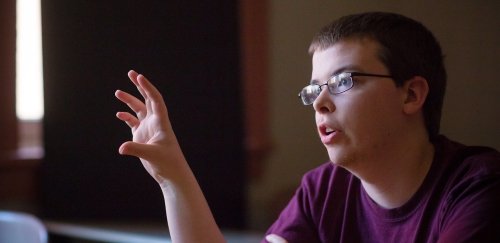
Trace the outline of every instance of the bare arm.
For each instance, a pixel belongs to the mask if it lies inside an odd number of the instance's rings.
[[[132,129],[133,140],[123,143],[118,150],[121,155],[129,155],[138,157],[147,171],[159,184],[164,197],[167,217],[172,242],[225,242],[224,238],[217,225],[200,188],[180,148],[169,120],[167,108],[159,91],[143,76],[131,70],[128,74],[130,79],[136,86],[143,97],[143,101],[125,92],[117,90],[115,95],[119,100],[128,105],[134,114],[127,112],[119,112],[115,115]]]
[[[264,238],[270,243],[288,243],[285,239],[275,234],[269,234],[271,235],[268,235]]]

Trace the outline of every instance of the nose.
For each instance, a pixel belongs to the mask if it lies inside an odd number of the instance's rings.
[[[327,88],[323,88],[320,93],[318,97],[316,99],[313,104],[313,106],[316,112],[321,113],[325,113],[332,112],[335,110],[335,106],[333,102],[332,97],[329,92]]]

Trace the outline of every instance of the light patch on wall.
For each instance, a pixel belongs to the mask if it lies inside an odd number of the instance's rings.
[[[40,0],[17,0],[17,33],[16,44],[17,48],[16,53],[16,107],[17,117],[22,120],[41,120],[44,114],[43,95],[43,73],[42,54],[41,13]]]

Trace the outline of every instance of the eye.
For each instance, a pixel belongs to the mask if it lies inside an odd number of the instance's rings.
[[[348,86],[348,85],[350,81],[350,77],[344,77],[342,78],[341,78],[338,84],[338,87],[347,86]]]

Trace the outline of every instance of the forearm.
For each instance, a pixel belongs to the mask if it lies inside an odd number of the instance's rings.
[[[197,182],[194,176],[189,168],[187,168],[180,182],[168,182],[161,185],[164,198],[167,217],[172,242],[176,243],[185,242],[194,243],[198,242],[217,243],[226,242],[215,221],[209,207]]]

